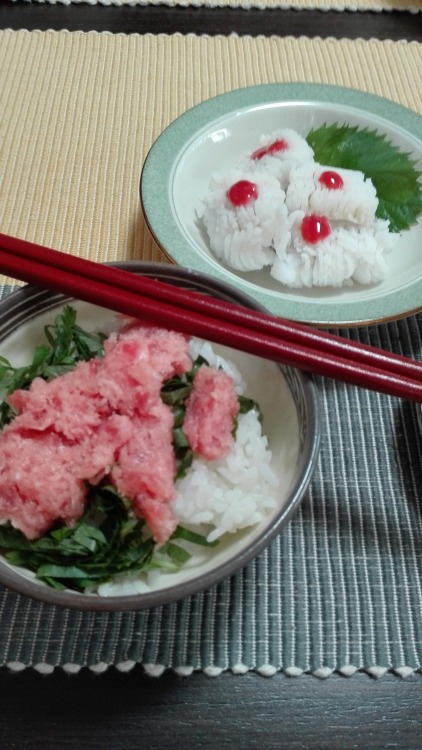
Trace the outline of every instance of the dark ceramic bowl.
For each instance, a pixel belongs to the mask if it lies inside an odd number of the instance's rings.
[[[219,546],[193,559],[176,573],[159,574],[148,588],[141,580],[137,587],[114,583],[106,595],[76,593],[69,590],[55,590],[35,579],[33,575],[24,569],[12,566],[0,556],[0,582],[5,586],[29,596],[49,603],[84,610],[135,610],[167,604],[208,588],[228,577],[255,557],[278,535],[298,508],[314,471],[319,447],[320,425],[318,394],[311,378],[297,370],[281,366],[237,351],[216,347],[226,357],[235,361],[247,385],[247,393],[259,401],[264,415],[264,431],[267,435],[272,453],[272,466],[280,480],[276,508],[270,511],[262,522],[234,534],[226,534]],[[23,364],[31,360],[34,346],[42,341],[44,324],[53,322],[61,306],[70,300],[60,295],[28,286],[13,293],[0,303],[0,354],[16,364]],[[230,286],[199,273],[186,270],[172,265],[130,262],[117,265],[128,270],[256,309],[258,305]],[[70,303],[78,309],[78,322],[84,327],[94,329],[110,323],[115,315],[109,311],[73,299]]]

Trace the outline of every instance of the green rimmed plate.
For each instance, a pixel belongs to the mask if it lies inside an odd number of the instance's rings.
[[[211,172],[237,162],[239,156],[252,148],[260,134],[284,127],[293,128],[303,135],[325,123],[347,124],[376,129],[403,150],[412,153],[418,168],[422,171],[422,117],[415,112],[380,97],[352,89],[323,85],[299,84],[269,84],[236,90],[203,102],[180,116],[160,135],[148,154],[141,174],[140,191],[142,208],[148,225],[155,239],[168,257],[179,265],[211,275],[236,287],[278,316],[322,326],[356,326],[396,319],[422,310],[422,218],[409,230],[403,232],[389,259],[389,272],[384,281],[378,284],[338,289],[289,290],[272,279],[267,270],[245,274],[228,269],[210,253],[206,236],[194,213],[198,195],[206,190]]]

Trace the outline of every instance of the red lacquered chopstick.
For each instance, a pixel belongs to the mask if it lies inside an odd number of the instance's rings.
[[[408,377],[422,378],[422,363],[367,345],[351,341],[345,338],[298,323],[274,317],[268,314],[246,309],[235,304],[176,287],[170,284],[134,274],[127,271],[88,260],[0,233],[0,248],[24,259],[35,260],[50,267],[68,271],[78,276],[101,281],[114,287],[133,292],[158,301],[169,302],[178,307],[246,327],[262,334],[274,335],[288,341],[298,342],[328,353],[380,368],[386,367],[389,371]]]
[[[285,339],[281,336],[249,328],[243,320],[241,324],[178,306],[174,303],[173,286],[168,284],[166,301],[144,296],[139,293],[114,285],[90,276],[84,276],[69,268],[62,269],[57,261],[55,266],[48,265],[38,257],[25,257],[15,254],[8,249],[0,249],[0,271],[23,281],[56,291],[61,292],[98,305],[191,335],[197,336],[295,367],[346,382],[400,397],[422,402],[422,375],[414,379],[397,372],[390,372],[385,363],[382,368],[331,353],[302,342],[298,333],[296,341]],[[98,264],[92,264],[98,269],[104,268]],[[255,314],[248,311],[247,319]],[[0,236],[0,248],[4,246]],[[78,259],[78,269],[82,259]]]

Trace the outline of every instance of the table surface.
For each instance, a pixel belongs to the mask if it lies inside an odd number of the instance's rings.
[[[114,33],[189,33],[214,35],[236,33],[240,35],[265,35],[349,38],[373,38],[399,40],[404,39],[422,41],[422,13],[414,14],[401,11],[380,12],[328,11],[299,11],[295,9],[278,9],[264,10],[260,9],[179,7],[157,6],[109,6],[81,3],[66,5],[59,3],[51,5],[35,2],[0,0],[0,28],[25,29],[55,29],[108,31]]]
[[[310,675],[292,679],[281,673],[267,679],[252,672],[240,676],[224,673],[217,678],[195,673],[189,677],[180,677],[170,671],[159,678],[147,677],[139,667],[124,675],[113,668],[100,676],[84,670],[71,676],[59,670],[46,676],[29,669],[17,674],[0,671],[1,716],[0,721],[0,746],[2,750],[40,748],[93,749],[100,748],[139,748],[140,743],[151,750],[158,748],[257,747],[263,743],[269,748],[287,747],[291,750],[302,748],[421,748],[422,717],[420,707],[422,696],[422,675],[416,674],[406,679],[389,674],[378,680],[361,673],[348,678],[334,674],[324,681]],[[370,13],[350,12],[275,11],[191,8],[156,6],[121,7],[78,4],[68,6],[0,0],[0,28],[92,30],[128,33],[204,33],[275,34],[279,35],[422,40],[422,15],[403,12]]]

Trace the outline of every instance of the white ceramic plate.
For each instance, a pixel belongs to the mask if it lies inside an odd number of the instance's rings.
[[[183,114],[162,133],[149,152],[141,175],[140,192],[143,211],[151,232],[167,256],[182,266],[204,272],[233,285],[256,300],[277,316],[324,326],[343,326],[358,325],[398,318],[422,309],[422,219],[408,231],[403,232],[389,259],[389,273],[384,281],[376,285],[339,289],[288,290],[271,278],[267,270],[245,274],[230,270],[211,254],[206,235],[196,217],[195,208],[198,197],[207,187],[211,172],[236,163],[241,155],[253,149],[259,136],[283,127],[293,128],[303,135],[325,123],[357,125],[377,130],[406,152],[412,153],[418,167],[422,171],[422,116],[382,98],[355,90],[330,86],[306,84],[270,84],[238,90],[210,99]]]
[[[261,404],[264,416],[264,429],[273,453],[273,467],[280,479],[279,504],[262,523],[233,535],[227,535],[217,548],[197,556],[177,573],[159,576],[150,592],[130,594],[123,588],[114,588],[113,595],[105,597],[54,590],[35,580],[32,575],[10,565],[0,555],[0,582],[25,594],[51,603],[80,609],[103,610],[140,609],[164,604],[184,597],[211,586],[228,576],[255,556],[278,534],[298,507],[314,470],[318,453],[320,429],[318,398],[316,388],[308,376],[289,368],[282,368],[271,362],[221,347],[215,347],[225,356],[236,362],[247,384],[247,393]],[[27,364],[31,360],[34,347],[44,341],[43,326],[53,322],[64,301],[63,296],[26,286],[0,302],[0,354],[10,360],[15,366]],[[120,265],[126,269],[251,307],[255,306],[235,290],[210,278],[165,264],[127,263]],[[78,323],[89,330],[105,327],[113,319],[112,312],[73,299],[70,303],[78,309]]]

